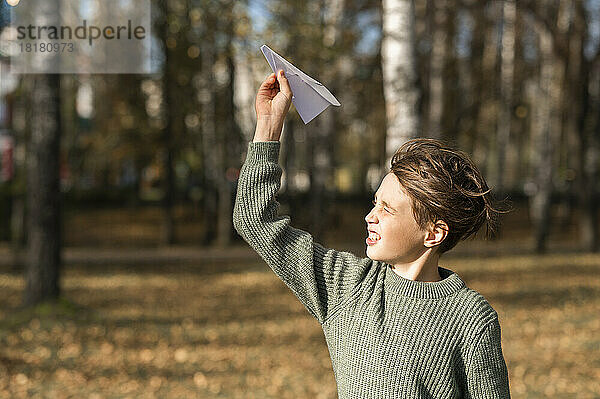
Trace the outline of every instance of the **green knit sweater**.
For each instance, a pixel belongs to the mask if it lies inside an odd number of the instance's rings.
[[[464,281],[453,271],[439,267],[441,282],[424,282],[409,280],[395,274],[388,264],[323,247],[308,233],[290,226],[290,217],[277,215],[279,205],[275,197],[280,188],[282,170],[278,162],[280,142],[249,142],[247,157],[240,174],[233,217],[235,229],[265,261],[275,273],[293,292],[321,325],[331,357],[339,398],[432,398],[439,399],[462,398],[510,398],[508,374],[501,346],[501,331],[497,313],[481,294],[467,287]]]

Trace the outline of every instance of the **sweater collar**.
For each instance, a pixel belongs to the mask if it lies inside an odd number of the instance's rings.
[[[414,281],[402,277],[394,273],[390,265],[384,263],[385,271],[385,288],[401,295],[414,298],[423,299],[434,299],[448,296],[467,286],[465,283],[457,274],[451,270],[438,266],[438,270],[442,279],[441,281],[433,282]]]

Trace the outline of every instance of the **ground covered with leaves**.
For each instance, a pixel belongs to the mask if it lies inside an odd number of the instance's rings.
[[[111,264],[66,265],[63,276],[63,302],[30,310],[19,310],[24,280],[19,272],[0,270],[0,397],[23,398],[153,398],[336,398],[335,383],[328,353],[320,327],[291,293],[259,259],[252,257],[244,262],[214,259],[187,263],[146,265]],[[600,255],[570,253],[541,255],[447,257],[440,265],[457,271],[470,287],[482,293],[499,313],[504,354],[508,365],[513,398],[599,398],[600,391]]]

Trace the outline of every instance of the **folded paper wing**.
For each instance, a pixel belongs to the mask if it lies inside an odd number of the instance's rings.
[[[339,102],[324,85],[304,73],[268,47],[268,46],[262,45],[261,50],[275,74],[281,68],[284,72],[290,85],[292,92],[292,100],[305,125],[313,119],[326,109],[330,105],[341,106]]]

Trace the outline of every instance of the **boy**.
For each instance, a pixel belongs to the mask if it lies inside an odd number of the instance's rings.
[[[274,198],[279,189],[282,170],[278,163],[280,136],[285,116],[290,106],[292,93],[283,70],[266,78],[258,90],[255,107],[257,115],[256,131],[240,174],[233,218],[236,230],[261,256],[294,293],[322,326],[332,361],[339,398],[510,398],[507,368],[502,354],[500,326],[497,313],[481,294],[468,288],[456,273],[438,266],[439,257],[459,241],[475,233],[486,220],[493,224],[496,215],[489,202],[489,189],[477,169],[464,153],[443,147],[439,141],[425,139],[413,140],[401,147],[393,158],[391,172],[386,175],[377,191],[373,209],[365,218],[369,235],[367,239],[367,258],[361,259],[350,253],[327,249],[315,242],[309,233],[290,227],[290,217],[277,215],[279,203]]]

